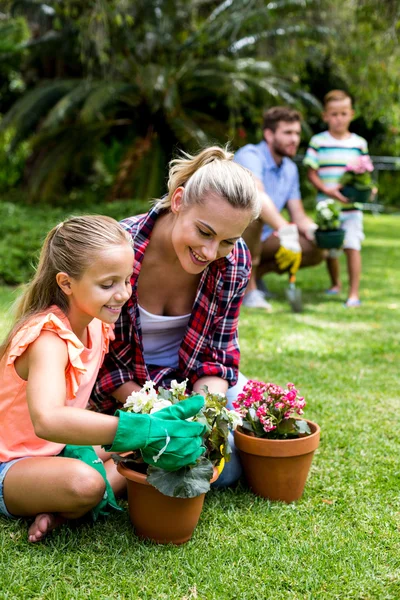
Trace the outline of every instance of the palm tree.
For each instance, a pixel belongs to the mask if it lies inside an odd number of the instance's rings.
[[[307,1],[285,0],[268,4],[262,0],[227,0],[217,2],[208,0],[137,0],[128,7],[126,2],[98,0],[94,8],[87,8],[87,2],[74,2],[78,7],[74,23],[63,16],[64,30],[81,50],[81,77],[55,78],[40,83],[15,104],[5,117],[1,127],[12,129],[14,147],[25,139],[30,138],[35,157],[30,178],[32,196],[50,196],[67,176],[87,171],[95,157],[99,143],[118,136],[126,149],[121,159],[110,194],[111,199],[128,195],[157,196],[163,188],[166,164],[177,147],[190,151],[213,142],[237,141],[237,132],[244,119],[251,121],[265,103],[281,101],[297,103],[301,94],[292,78],[280,76],[275,72],[272,62],[255,58],[255,49],[259,41],[285,34],[285,28],[276,24],[285,22],[291,35],[302,32],[296,24],[296,15]],[[55,10],[61,6],[54,1]]]

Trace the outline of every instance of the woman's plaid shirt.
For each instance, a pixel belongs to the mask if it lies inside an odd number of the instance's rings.
[[[132,294],[130,299],[124,306],[120,317],[115,326],[115,339],[111,344],[109,353],[106,357],[92,394],[91,408],[103,412],[111,412],[117,408],[117,402],[111,395],[115,390],[128,381],[135,380],[140,386],[150,379],[159,385],[168,385],[172,379],[182,380],[188,378],[188,388],[192,387],[197,379],[207,376],[216,376],[228,381],[230,387],[237,382],[239,359],[240,355],[237,332],[240,306],[251,273],[251,259],[250,254],[243,240],[239,238],[229,256],[214,261],[206,268],[202,275],[185,335],[178,353],[179,363],[178,369],[168,368],[145,364],[143,353],[140,319],[137,296],[137,284],[143,259],[155,222],[161,211],[155,207],[145,215],[125,219],[122,224],[134,239],[135,263],[132,278]]]

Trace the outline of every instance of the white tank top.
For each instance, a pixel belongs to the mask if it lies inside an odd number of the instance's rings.
[[[178,352],[184,336],[191,314],[175,316],[163,316],[150,313],[138,305],[140,317],[142,333],[142,341],[144,353],[144,359],[146,363],[163,367],[167,367],[178,368]]]

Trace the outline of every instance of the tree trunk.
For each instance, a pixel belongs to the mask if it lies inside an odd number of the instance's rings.
[[[126,198],[131,197],[132,191],[129,184],[131,183],[133,173],[140,163],[144,155],[150,150],[152,142],[155,136],[152,125],[150,126],[145,137],[136,139],[133,144],[129,147],[122,160],[112,188],[107,199],[110,202],[117,200],[119,198]]]

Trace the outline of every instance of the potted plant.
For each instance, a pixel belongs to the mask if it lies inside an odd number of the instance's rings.
[[[318,202],[316,209],[316,216],[315,221],[318,227],[315,232],[315,238],[317,246],[325,249],[340,248],[343,244],[345,232],[340,225],[340,209],[336,202],[332,199],[328,199]]]
[[[240,417],[233,411],[226,409],[226,397],[222,394],[211,394],[205,386],[205,405],[193,419],[207,425],[207,431],[203,443],[206,448],[205,454],[192,465],[184,467],[172,472],[144,463],[139,450],[123,456],[114,455],[118,470],[127,479],[129,516],[137,535],[161,543],[181,544],[189,540],[198,522],[204,502],[205,494],[210,488],[210,483],[216,480],[225,463],[230,457],[230,447],[228,441],[229,430],[240,422]],[[190,397],[186,393],[186,380],[179,384],[175,379],[168,390],[159,386],[157,391],[153,382],[147,381],[140,391],[131,393],[124,405],[125,410],[138,413],[152,413]]]
[[[363,204],[369,201],[372,191],[375,187],[371,174],[374,169],[373,163],[368,155],[363,155],[347,165],[344,172],[339,181],[339,183],[343,186],[340,191],[345,196],[351,201],[353,205],[358,203]]]
[[[305,403],[304,398],[299,396],[294,384],[288,383],[286,389],[271,383],[249,380],[232,406],[242,419],[242,424],[238,426],[234,434],[236,447],[238,448],[247,481],[254,493],[270,500],[277,500],[289,503],[298,499],[302,495],[314,452],[319,445],[320,429],[316,423],[298,418],[302,414]]]

